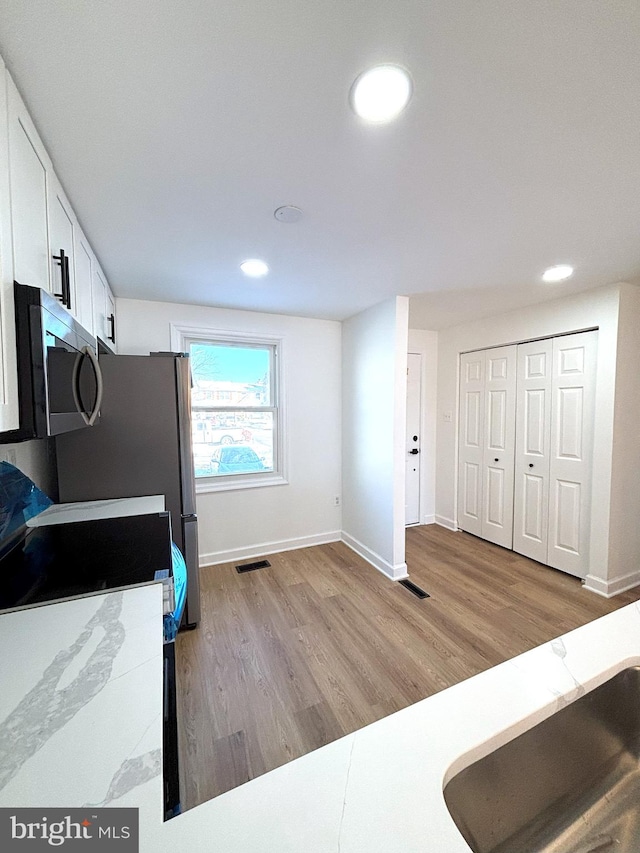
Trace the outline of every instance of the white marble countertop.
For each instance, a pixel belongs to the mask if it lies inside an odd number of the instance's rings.
[[[91,520],[115,518],[136,515],[143,515],[165,511],[165,497],[161,495],[151,496],[54,504],[27,522],[27,527],[36,527]]]
[[[16,741],[20,763],[0,793],[0,805],[78,805],[105,802],[140,806],[142,853],[209,851],[222,853],[462,853],[469,851],[446,809],[441,789],[453,774],[628,666],[640,664],[640,603],[633,604],[489,670],[237,788],[166,823],[161,822],[161,790],[157,774],[121,794],[114,780],[128,760],[145,770],[150,755],[157,755],[160,732],[157,714],[161,705],[159,652],[151,610],[161,607],[159,585],[122,593],[123,610],[109,631],[120,622],[126,635],[117,655],[105,658],[111,669],[105,685],[85,701],[77,700],[78,711],[44,742],[33,745],[29,735]],[[104,606],[112,595],[55,605],[73,612],[72,624],[44,650],[24,625],[16,635],[22,613],[0,618],[0,635],[29,665],[16,676],[5,653],[2,684],[16,680],[0,703],[0,738],[7,733],[7,718],[12,720],[18,733],[27,722],[25,698],[46,690],[48,668],[77,643],[87,644],[106,618]],[[67,756],[67,744],[72,744],[76,772],[57,773],[54,787],[49,771]],[[109,704],[109,687],[115,687]],[[109,795],[110,786],[119,796]]]
[[[38,807],[127,806],[140,808],[141,834],[155,833],[163,818],[162,767],[162,587],[161,583],[0,615],[0,806]]]

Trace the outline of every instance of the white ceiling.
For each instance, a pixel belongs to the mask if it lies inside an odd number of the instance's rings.
[[[413,295],[411,320],[414,327],[437,328],[581,289],[640,277],[640,5],[638,0],[215,0],[3,0],[0,10],[0,50],[24,96],[70,198],[118,296],[216,305],[342,319],[395,294]],[[357,73],[381,61],[406,65],[414,79],[414,97],[401,119],[387,126],[366,126],[349,110],[348,91]],[[573,263],[577,272],[570,285],[540,285],[541,270],[557,262]],[[272,275],[258,282],[243,278],[237,264],[248,256],[265,258]],[[285,225],[273,219],[273,209],[282,204],[299,205],[305,214],[301,223]]]

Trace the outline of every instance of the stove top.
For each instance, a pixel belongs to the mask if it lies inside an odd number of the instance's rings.
[[[153,581],[157,571],[171,569],[171,533],[169,512],[155,514],[86,521],[27,529],[0,561],[0,611],[89,595]]]

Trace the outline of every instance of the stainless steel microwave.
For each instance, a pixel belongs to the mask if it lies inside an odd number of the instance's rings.
[[[0,442],[5,443],[52,436],[74,430],[93,426],[98,422],[102,395],[102,378],[97,356],[97,342],[54,298],[40,288],[19,284],[14,284],[20,425],[18,429],[0,434]]]

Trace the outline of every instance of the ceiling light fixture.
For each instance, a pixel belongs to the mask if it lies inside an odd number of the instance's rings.
[[[243,273],[250,277],[259,278],[268,274],[269,268],[265,262],[259,259],[248,259],[240,264],[240,268]]]
[[[545,283],[554,283],[562,281],[571,277],[574,271],[574,267],[564,264],[560,264],[549,268],[543,273],[542,278]]]
[[[380,65],[372,68],[362,73],[356,80],[351,89],[350,98],[352,107],[358,116],[372,123],[384,123],[393,119],[405,108],[412,94],[412,86],[410,76],[404,69],[394,65]]]

